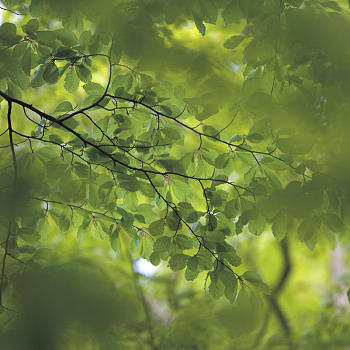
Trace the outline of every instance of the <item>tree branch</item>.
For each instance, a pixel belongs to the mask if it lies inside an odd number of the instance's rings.
[[[282,328],[288,336],[292,333],[290,327],[288,320],[279,304],[278,299],[279,294],[281,293],[286,283],[290,273],[291,269],[291,262],[289,252],[289,248],[287,238],[284,238],[280,243],[284,264],[282,272],[278,281],[271,295],[267,296],[271,307]]]
[[[8,249],[9,251],[9,241],[11,236],[13,223],[13,219],[9,218],[8,232],[5,244],[4,253],[2,261],[1,275],[0,282],[0,305],[3,306],[3,296],[5,280],[6,266],[6,259],[9,254]],[[11,117],[12,107],[12,102],[8,100],[8,109],[7,114],[8,128],[10,145],[12,157],[14,175],[13,182],[13,186],[15,190],[17,183],[17,162],[13,142],[13,133]]]

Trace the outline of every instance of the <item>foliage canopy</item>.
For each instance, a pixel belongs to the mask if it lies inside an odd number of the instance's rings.
[[[35,288],[27,290],[28,285],[41,286],[44,295],[59,295],[65,302],[65,313],[51,305],[52,297],[44,298],[36,308],[46,308],[57,315],[56,323],[64,323],[70,308],[79,322],[92,327],[84,305],[70,298],[66,283],[82,290],[90,285],[100,285],[84,296],[91,303],[103,298],[105,306],[92,310],[102,328],[114,323],[119,327],[140,322],[138,308],[125,290],[115,299],[110,294],[110,286],[98,271],[91,276],[87,273],[92,267],[74,263],[55,264],[54,258],[46,258],[45,241],[56,227],[63,235],[73,231],[81,245],[93,236],[108,241],[115,252],[149,260],[155,266],[165,261],[172,271],[184,270],[184,278],[192,282],[205,271],[205,288],[214,299],[225,298],[236,307],[261,307],[265,299],[278,309],[276,298],[283,284],[271,290],[257,271],[247,271],[235,247],[240,235],[252,234],[258,236],[270,230],[287,255],[287,236],[294,236],[312,250],[318,242],[332,246],[337,236],[344,240],[350,221],[349,163],[348,158],[350,124],[348,120],[350,82],[349,12],[346,1],[306,0],[159,0],[131,1],[127,0],[73,1],[34,0],[28,1],[1,1],[6,8],[0,30],[0,94],[1,98],[0,141],[1,182],[0,197],[0,238],[3,255],[0,288],[0,302],[5,311],[22,305],[28,318],[34,317]],[[214,349],[217,338],[183,340],[171,334],[186,334],[180,320],[166,340],[167,348],[190,349]],[[208,312],[211,301],[206,305],[192,305],[193,322],[200,325],[201,312]],[[13,349],[23,349],[21,341],[14,345],[10,332],[3,334]],[[53,349],[56,341],[46,334],[42,344]],[[100,349],[116,348],[117,344],[108,338]],[[154,334],[148,328],[151,348],[157,348]],[[223,309],[217,312],[223,321],[227,316]],[[123,338],[118,335],[121,348],[126,348]],[[280,320],[284,329],[288,329],[282,314]],[[117,314],[108,307],[124,310]],[[45,323],[45,315],[36,321]]]

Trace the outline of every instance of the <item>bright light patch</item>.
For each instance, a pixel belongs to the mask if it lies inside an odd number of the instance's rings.
[[[133,267],[135,271],[148,277],[150,277],[155,273],[158,268],[158,267],[153,265],[148,261],[142,258],[139,258],[134,262]]]

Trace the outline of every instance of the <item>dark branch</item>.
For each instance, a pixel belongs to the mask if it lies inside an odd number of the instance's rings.
[[[2,7],[1,5],[0,8],[0,9],[4,11],[7,11],[14,14],[19,16],[23,16],[24,15],[18,12],[16,12],[10,9]]]

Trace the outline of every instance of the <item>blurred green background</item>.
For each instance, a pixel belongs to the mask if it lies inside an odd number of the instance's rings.
[[[279,17],[281,30],[276,30],[273,14],[280,1],[221,1],[223,7],[232,4],[235,16],[229,20],[223,13],[214,21],[204,17],[206,36],[200,34],[203,29],[193,16],[201,1],[143,1],[141,10],[128,16],[121,15],[122,5],[136,6],[133,2],[105,1],[47,1],[40,19],[43,28],[59,28],[63,22],[77,21],[79,35],[85,29],[99,29],[90,44],[98,52],[105,34],[118,27],[123,54],[120,62],[152,77],[156,91],[176,90],[169,104],[177,111],[184,102],[190,107],[185,119],[191,126],[205,120],[205,125],[219,128],[234,120],[225,131],[229,135],[264,135],[259,147],[278,147],[282,152],[291,154],[303,170],[301,177],[320,172],[325,177],[313,177],[329,190],[336,188],[343,204],[327,210],[340,211],[346,229],[338,234],[316,226],[306,243],[301,240],[294,225],[283,240],[276,240],[269,224],[262,236],[253,235],[246,226],[242,233],[229,238],[243,262],[236,271],[258,270],[274,292],[252,304],[242,288],[234,305],[223,298],[216,300],[209,296],[205,271],[194,281],[186,281],[183,271],[173,273],[163,261],[157,268],[138,256],[137,247],[125,233],[120,234],[120,241],[112,243],[89,227],[84,238],[78,241],[76,229],[72,226],[63,234],[52,218],[35,217],[31,214],[47,204],[25,199],[43,193],[47,178],[52,186],[66,175],[67,185],[62,191],[73,197],[79,190],[76,178],[68,176],[66,170],[48,167],[44,155],[32,159],[25,155],[18,162],[22,174],[14,189],[7,185],[13,181],[9,148],[1,148],[0,199],[0,239],[6,241],[8,218],[25,215],[27,222],[41,220],[40,238],[25,236],[18,238],[19,254],[8,258],[6,270],[11,279],[2,302],[10,307],[0,309],[0,347],[5,350],[78,349],[206,349],[346,349],[350,347],[348,290],[350,281],[348,252],[349,196],[349,100],[350,18],[347,1],[283,1],[284,11]],[[75,106],[84,100],[84,91],[81,86],[75,94],[66,93],[61,80],[58,84],[22,91],[22,99],[48,112],[54,111],[59,101],[70,99]],[[308,217],[314,208],[304,197],[289,200],[281,196],[271,198],[273,208],[286,207],[286,219]],[[184,147],[174,146],[172,157],[177,158],[198,148],[198,137],[186,132]],[[247,181],[247,164],[236,158],[228,172],[243,184]],[[108,70],[105,60],[97,58],[92,65],[94,81],[104,84]],[[34,126],[23,120],[19,107],[14,106],[13,124],[29,134]],[[29,19],[2,10],[2,20],[22,25]],[[4,1],[4,6],[20,11],[29,10],[27,1]],[[296,179],[296,175],[283,170],[278,175],[283,188]],[[203,211],[199,190],[194,187],[193,205]],[[219,155],[228,150],[209,141],[205,145]],[[228,48],[227,39],[233,36],[242,36],[235,49]],[[6,128],[6,108],[1,104],[0,131]],[[121,66],[117,74],[133,75]],[[9,141],[1,138],[1,146],[6,146]],[[280,47],[275,53],[276,36]],[[41,1],[32,1],[39,9]]]

